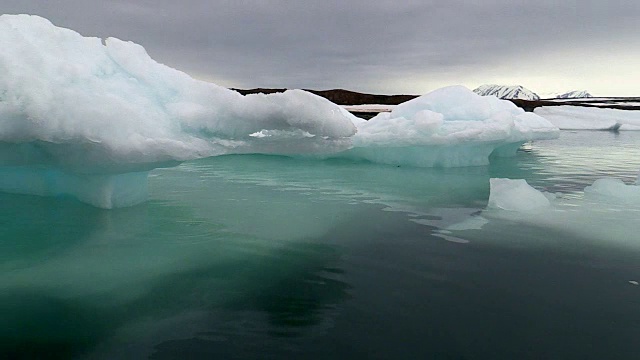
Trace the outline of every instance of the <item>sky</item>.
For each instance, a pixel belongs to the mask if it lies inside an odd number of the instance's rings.
[[[489,83],[523,86],[539,94],[585,89],[598,96],[640,96],[640,0],[579,0],[567,1],[525,0],[442,0],[438,1],[366,0],[148,0],[0,0],[0,13],[28,13],[46,17],[56,25],[72,29],[86,36],[115,37],[141,44],[156,61],[188,73],[193,77],[229,87],[244,88],[264,87],[320,89],[342,88],[362,92],[385,94],[423,94],[443,86],[459,84],[472,88]]]

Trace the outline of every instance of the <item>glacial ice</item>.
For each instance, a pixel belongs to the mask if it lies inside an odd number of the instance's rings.
[[[487,209],[482,212],[481,217],[489,221],[482,225],[483,229],[492,226],[493,222],[503,220],[516,225],[550,230],[577,235],[598,244],[605,240],[609,246],[631,247],[638,248],[640,244],[637,240],[637,220],[640,216],[640,186],[633,184],[626,184],[619,179],[609,178],[598,179],[592,185],[585,188],[583,196],[558,196],[537,190],[530,186],[523,179],[497,179],[491,178],[490,197]],[[558,239],[548,239],[553,242]]]
[[[462,87],[443,88],[398,106],[390,114],[382,114],[367,123],[327,100],[302,90],[291,90],[277,94],[255,94],[245,96],[214,84],[196,80],[186,74],[153,61],[141,45],[112,38],[104,40],[83,36],[72,30],[57,27],[42,17],[26,15],[0,15],[0,124],[0,191],[53,196],[69,195],[96,206],[106,208],[132,205],[145,200],[147,192],[146,178],[149,170],[176,165],[185,160],[228,154],[257,153],[320,157],[347,157],[389,164],[420,166],[463,166],[488,164],[489,156],[513,153],[524,141],[557,137],[557,129],[541,117],[522,111],[509,102],[492,97],[481,97]]]
[[[490,196],[488,202],[488,207],[498,209],[512,211],[518,211],[522,212],[543,209],[551,206],[549,198],[539,191],[530,186],[524,179],[490,178]]]
[[[547,208],[557,199],[555,195],[539,191],[532,187],[523,179],[490,178],[490,195],[487,208],[513,211],[526,212],[534,209]],[[609,204],[625,206],[628,205],[635,205],[640,211],[640,186],[638,182],[640,178],[633,184],[626,184],[621,179],[606,177],[595,180],[592,185],[585,187],[584,192],[584,207],[594,203],[603,204]]]
[[[47,20],[36,16],[22,15],[1,15],[0,20],[0,118],[0,165],[5,175],[0,190],[36,194],[67,194],[86,200],[84,193],[92,193],[91,184],[99,184],[93,191],[103,194],[90,201],[93,205],[109,208],[123,202],[98,200],[120,187],[106,186],[112,182],[128,183],[130,178],[140,179],[143,175],[127,176],[127,181],[106,178],[125,173],[143,173],[156,167],[171,166],[185,160],[231,153],[315,153],[334,152],[348,148],[356,129],[346,111],[325,99],[301,90],[269,95],[258,94],[245,96],[217,85],[196,80],[181,72],[153,61],[140,45],[111,38],[102,43],[101,39],[83,37],[72,30],[56,27]],[[29,173],[29,181],[12,184],[7,179],[19,179]],[[140,192],[133,199],[142,199],[147,190],[135,185]],[[82,186],[56,185],[71,179]],[[260,139],[249,135],[266,130],[268,134]],[[35,182],[40,184],[32,189],[28,184]]]
[[[397,165],[406,165],[428,167],[439,166],[444,167],[482,165],[488,164],[490,156],[511,156],[525,142],[532,140],[557,138],[559,134],[558,129],[543,118],[532,113],[527,113],[510,102],[491,96],[479,96],[463,86],[451,86],[436,90],[430,93],[396,106],[391,112],[381,113],[370,120],[355,122],[359,132],[353,137],[353,148],[345,152],[344,156],[364,159],[375,162]]]
[[[640,206],[640,187],[637,182],[633,185],[627,185],[622,180],[614,178],[602,178],[595,181],[592,185],[585,188],[584,191],[586,196],[592,199],[605,202],[610,202],[620,204],[635,204]]]
[[[567,130],[640,130],[640,112],[636,111],[616,109],[589,107],[585,107],[565,105],[566,106],[549,106],[539,107],[534,110],[534,113],[543,117],[560,129]]]

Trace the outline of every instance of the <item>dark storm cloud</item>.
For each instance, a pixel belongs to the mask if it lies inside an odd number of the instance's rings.
[[[345,88],[380,91],[388,79],[434,74],[453,69],[482,69],[498,62],[519,60],[592,44],[606,47],[611,41],[628,42],[631,47],[639,44],[640,2],[635,0],[611,2],[595,1],[401,1],[168,1],[71,1],[4,0],[0,8],[3,13],[31,13],[47,17],[56,25],[71,28],[85,35],[105,37],[112,36],[142,44],[154,59],[197,76],[220,80],[222,85],[244,87],[266,87]]]

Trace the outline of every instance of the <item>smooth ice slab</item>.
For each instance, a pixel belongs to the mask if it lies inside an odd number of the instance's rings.
[[[570,106],[566,106],[549,106],[539,107],[534,110],[535,114],[540,115],[561,129],[572,130],[610,130],[614,131],[623,130],[640,130],[640,111],[614,109],[590,107]]]

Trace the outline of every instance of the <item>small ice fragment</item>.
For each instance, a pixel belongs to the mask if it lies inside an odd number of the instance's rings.
[[[584,190],[586,196],[611,203],[638,204],[640,203],[640,188],[635,185],[626,185],[621,179],[611,178],[602,178],[596,180],[591,186],[587,186]]]
[[[541,192],[533,188],[523,179],[490,178],[490,194],[488,203],[488,207],[498,209],[512,211],[531,211],[549,207],[551,204],[548,198]]]
[[[456,231],[465,230],[479,230],[485,225],[489,222],[487,219],[481,216],[474,216],[463,221],[449,226],[448,225],[447,230],[452,230]]]
[[[466,244],[470,242],[469,240],[464,239],[456,237],[443,234],[434,234],[432,235],[443,239],[450,242],[462,244]]]

